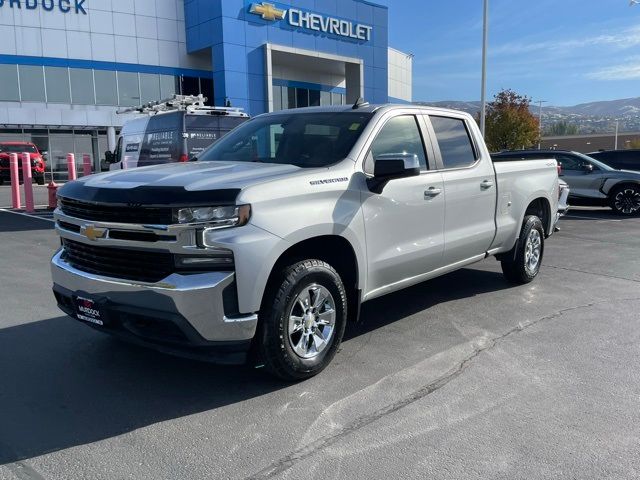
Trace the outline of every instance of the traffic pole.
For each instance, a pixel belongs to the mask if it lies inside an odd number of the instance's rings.
[[[15,209],[21,209],[21,199],[19,181],[19,176],[18,155],[15,153],[10,153],[10,167],[11,187],[12,207]]]
[[[69,153],[67,156],[68,175],[68,179],[69,181],[73,181],[77,179],[76,172],[75,156],[73,153]]]
[[[89,154],[84,154],[83,157],[83,176],[88,176],[92,174],[92,171],[91,158]]]
[[[34,203],[33,186],[32,179],[31,158],[30,154],[26,152],[22,154],[22,162],[23,180],[25,199],[25,205],[27,213],[32,213],[35,211],[34,207]]]

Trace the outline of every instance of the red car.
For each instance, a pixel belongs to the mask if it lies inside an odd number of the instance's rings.
[[[9,161],[11,153],[18,153],[19,175],[20,181],[22,181],[22,153],[29,153],[31,159],[32,175],[34,181],[39,185],[44,185],[45,181],[44,176],[46,165],[45,161],[37,148],[33,143],[25,142],[0,142],[0,185],[4,182],[10,182],[10,170]]]

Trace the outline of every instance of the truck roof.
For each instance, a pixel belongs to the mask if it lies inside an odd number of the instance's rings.
[[[413,109],[422,111],[426,110],[444,113],[455,114],[463,114],[468,115],[467,113],[459,110],[448,109],[442,108],[411,104],[403,104],[386,103],[382,104],[365,104],[354,109],[353,105],[318,106],[282,110],[275,112],[271,112],[271,114],[288,113],[328,113],[351,112],[364,112],[373,113],[383,109]],[[261,115],[267,115],[266,113]]]

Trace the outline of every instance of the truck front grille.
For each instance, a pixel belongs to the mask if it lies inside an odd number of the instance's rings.
[[[168,225],[173,223],[173,213],[171,208],[133,207],[114,205],[97,204],[79,201],[67,198],[61,197],[59,203],[63,213],[71,217],[89,220],[97,221],[121,223],[146,224]]]
[[[169,252],[136,250],[88,245],[63,238],[64,258],[72,267],[85,272],[109,277],[147,282],[158,282],[175,271],[173,255]]]

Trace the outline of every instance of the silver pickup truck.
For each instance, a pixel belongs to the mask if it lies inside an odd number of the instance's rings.
[[[465,113],[424,107],[358,103],[352,107],[319,107],[265,114],[246,122],[199,155],[197,161],[105,173],[68,183],[58,191],[59,203],[55,216],[62,246],[52,259],[53,288],[59,307],[70,316],[102,331],[172,353],[234,364],[253,358],[284,379],[302,379],[317,374],[332,360],[341,342],[347,320],[357,321],[361,303],[455,270],[495,255],[509,281],[530,283],[540,271],[545,239],[555,231],[559,191],[556,161],[542,160],[493,163],[473,118]]]

